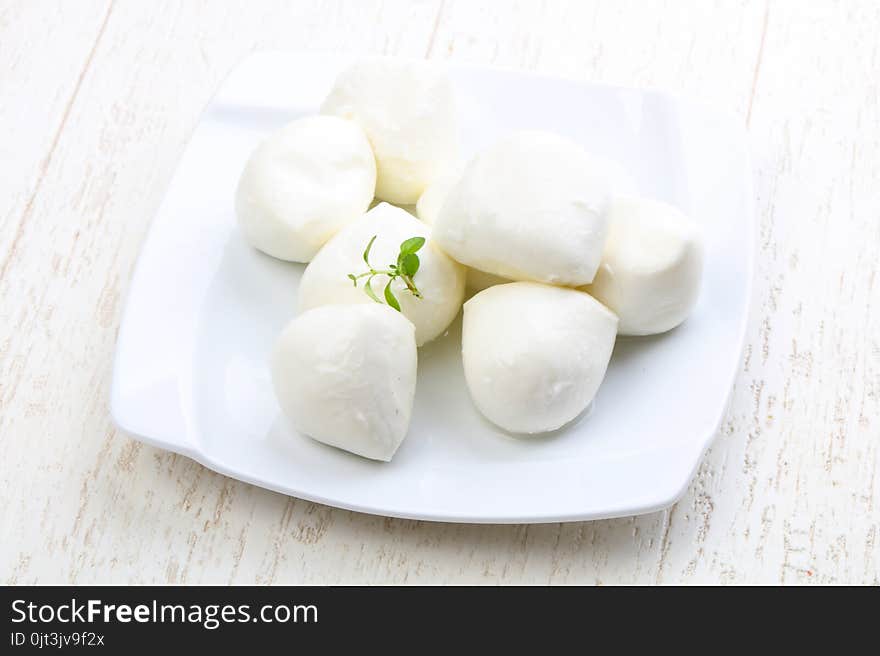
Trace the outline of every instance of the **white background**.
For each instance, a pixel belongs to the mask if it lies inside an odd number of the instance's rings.
[[[125,2],[20,2],[0,3],[0,564],[2,582],[310,582],[598,582],[880,582],[880,278],[880,3],[875,1],[561,2]],[[243,55],[259,49],[349,50],[508,66],[580,79],[659,88],[735,110],[749,126],[760,225],[754,301],[742,364],[722,428],[683,500],[667,511],[639,517],[587,523],[528,526],[442,525],[361,515],[292,499],[222,477],[184,458],[139,444],[114,430],[108,415],[108,389],[120,307],[142,238],[198,116],[223,77]]]

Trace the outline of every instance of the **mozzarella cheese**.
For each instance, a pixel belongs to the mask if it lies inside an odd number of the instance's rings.
[[[614,344],[617,326],[617,317],[600,303],[582,291],[528,282],[517,282],[490,287],[473,297],[464,306],[462,350],[466,382],[475,404],[485,417],[502,428],[515,433],[538,433],[558,429],[582,413],[592,400],[604,377]]]
[[[372,145],[378,169],[376,197],[397,204],[414,204],[428,185],[456,160],[458,132],[452,84],[441,68],[430,62],[387,58],[367,58],[357,62],[341,73],[321,109],[322,113],[335,115],[355,121],[363,128]]]
[[[449,193],[461,177],[462,170],[454,168],[440,174],[423,192],[416,203],[416,216],[423,221],[431,225],[435,223],[438,214]]]
[[[461,171],[453,170],[444,174],[428,187],[420,197],[416,205],[416,214],[418,218],[427,223],[433,225],[439,212],[449,193],[461,176]],[[509,279],[494,275],[471,267],[467,267],[466,282],[466,290],[470,293],[476,293],[493,285],[511,282]]]
[[[373,197],[376,180],[375,161],[367,138],[357,125],[335,117],[315,116],[294,121],[271,136],[257,147],[245,167],[236,191],[236,210],[240,226],[247,240],[257,249],[282,260],[308,262],[328,239],[345,225],[363,214]]]
[[[687,317],[697,300],[702,272],[702,243],[698,226],[679,210],[663,202],[633,197],[622,197],[613,202],[610,212],[610,229],[601,264],[593,283],[585,289],[619,315],[619,332],[624,335],[647,335],[665,332],[677,326]]]
[[[413,325],[392,308],[375,303],[367,305],[334,305],[313,309],[295,318],[280,335],[272,356],[272,376],[275,389],[281,408],[297,430],[319,441],[371,459],[389,461],[406,435],[410,420],[416,384],[417,356]]]
[[[415,298],[398,277],[391,285],[403,313],[415,326],[418,346],[430,341],[443,333],[458,313],[464,297],[465,269],[434,246],[430,227],[401,209],[383,202],[341,231],[325,245],[304,271],[299,288],[299,310],[304,311],[321,305],[347,303],[374,303],[363,290],[364,278],[355,286],[347,276],[351,273],[356,275],[368,269],[362,257],[365,249],[373,235],[377,237],[372,246],[369,259],[374,268],[383,269],[396,262],[401,243],[412,237],[424,237],[427,241],[419,252],[420,266],[414,277],[414,281],[423,298]],[[379,275],[373,279],[372,288],[381,299],[388,277]]]
[[[504,138],[471,161],[443,204],[434,227],[434,236],[440,246],[459,262],[502,277],[574,286],[590,283],[598,267],[607,230],[608,185],[601,161],[593,159],[577,145],[554,134],[537,131],[522,131]]]

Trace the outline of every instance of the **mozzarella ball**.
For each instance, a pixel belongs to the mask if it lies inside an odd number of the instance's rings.
[[[538,433],[558,429],[582,413],[594,397],[605,374],[614,344],[617,326],[616,316],[588,294],[578,290],[528,282],[517,282],[490,287],[471,298],[464,306],[462,349],[466,382],[475,404],[485,417],[502,428],[515,433]]]
[[[449,192],[461,176],[461,170],[453,170],[446,173],[428,187],[419,199],[416,205],[416,214],[418,218],[432,226]],[[510,279],[487,273],[467,266],[466,290],[471,293],[475,293],[494,285],[510,282]]]
[[[353,120],[361,126],[369,139],[376,157],[378,175],[375,195],[382,200],[398,204],[414,204],[428,185],[456,160],[458,132],[452,84],[441,68],[430,62],[389,58],[368,58],[355,63],[339,75],[332,90],[322,105],[321,112]]]
[[[236,193],[236,213],[246,239],[257,249],[282,260],[308,262],[328,239],[345,225],[363,214],[373,197],[376,178],[375,161],[367,139],[362,130],[353,123],[333,117],[316,116],[295,120],[262,142],[253,153],[242,174]]]
[[[413,280],[423,298],[418,298],[409,292],[400,277],[394,280],[391,287],[404,315],[415,325],[417,344],[421,346],[442,334],[456,316],[463,302],[465,282],[465,269],[434,246],[430,228],[404,210],[383,202],[333,237],[304,270],[299,289],[299,311],[327,304],[358,303],[375,304],[364,291],[365,278],[360,279],[356,287],[347,274],[357,275],[368,270],[363,258],[364,250],[372,237],[376,236],[368,257],[374,269],[386,269],[388,265],[396,263],[401,243],[412,237],[423,237],[428,241],[417,253],[421,264]],[[373,291],[381,298],[388,279],[386,275],[377,275],[372,282]]]
[[[461,263],[507,278],[576,286],[591,282],[599,263],[607,229],[608,186],[601,161],[591,158],[577,145],[551,133],[524,130],[502,139],[471,161],[443,204],[434,226],[434,237],[443,249]]]
[[[619,333],[625,335],[647,335],[665,332],[680,324],[687,317],[697,300],[702,272],[702,245],[699,227],[679,210],[659,201],[631,197],[615,199],[610,211],[610,229],[601,264],[594,281],[585,289],[615,312],[619,318]]]
[[[436,218],[449,193],[461,177],[461,169],[451,169],[439,175],[423,192],[416,203],[416,216],[423,221],[432,225],[436,222]]]
[[[272,356],[272,376],[275,389],[281,408],[297,430],[319,441],[371,459],[390,461],[406,434],[409,426],[416,384],[417,356],[413,325],[396,311],[386,306],[373,303],[369,305],[334,305],[317,308],[296,317],[281,333]]]

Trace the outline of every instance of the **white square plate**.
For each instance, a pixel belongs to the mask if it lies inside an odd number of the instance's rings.
[[[460,317],[444,337],[420,350],[417,393],[410,432],[391,464],[368,461],[297,435],[282,418],[272,390],[267,360],[276,335],[293,315],[302,266],[275,260],[248,247],[237,228],[233,208],[234,187],[248,155],[261,138],[291,119],[315,113],[337,74],[352,58],[333,54],[254,54],[233,71],[197,126],[146,239],[131,286],[118,340],[111,399],[112,415],[118,426],[144,442],[186,455],[218,472],[293,496],[363,512],[430,520],[497,523],[583,520],[650,512],[671,504],[684,492],[702,454],[717,430],[741,355],[752,277],[754,219],[745,134],[739,122],[657,92],[592,85],[519,73],[454,65],[449,70],[458,93],[462,145],[467,156],[514,128],[543,128],[565,135],[597,154],[621,162],[643,193],[675,204],[705,224],[707,240],[703,288],[694,314],[679,328],[660,337],[618,340],[608,374],[591,411],[577,423],[546,437],[514,438],[487,423],[475,410],[466,391],[460,357]]]

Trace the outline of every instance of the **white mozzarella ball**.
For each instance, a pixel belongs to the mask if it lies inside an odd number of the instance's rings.
[[[458,151],[458,133],[452,85],[442,68],[430,62],[389,58],[368,58],[357,62],[342,72],[322,106],[321,112],[353,120],[361,126],[369,139],[376,157],[378,176],[375,196],[383,200],[398,204],[414,204],[427,186],[456,160]]]
[[[386,269],[388,265],[396,263],[401,243],[411,237],[424,237],[427,241],[417,253],[421,264],[413,280],[423,298],[418,298],[410,293],[400,278],[395,279],[391,287],[404,315],[416,326],[416,342],[421,346],[442,334],[458,313],[464,298],[465,269],[433,244],[430,227],[399,208],[383,202],[333,237],[304,270],[299,289],[299,309],[303,311],[321,305],[347,303],[374,303],[363,290],[364,278],[354,286],[347,274],[358,275],[368,269],[362,255],[372,236],[377,237],[370,251],[369,260],[374,269]],[[388,279],[384,274],[373,278],[372,288],[381,299]]]
[[[438,176],[423,192],[416,203],[416,216],[423,221],[431,225],[435,223],[438,214],[449,193],[461,176],[461,169],[451,169]]]
[[[446,173],[428,187],[419,199],[416,205],[416,214],[418,218],[432,226],[449,192],[457,182],[461,175],[461,170],[454,170]],[[469,293],[476,293],[493,285],[511,282],[511,280],[467,266],[467,273],[466,288]]]
[[[277,396],[283,411],[299,431],[319,441],[371,459],[389,461],[406,435],[409,425],[416,384],[417,356],[413,325],[392,308],[374,303],[369,305],[336,305],[317,308],[298,316],[284,329],[277,342],[272,358],[272,375]]]
[[[598,267],[607,230],[607,210],[609,190],[602,162],[591,157],[579,146],[554,134],[537,131],[522,131],[502,139],[471,161],[443,204],[434,227],[434,236],[440,246],[459,262],[507,278],[576,286],[591,282]]]
[[[515,433],[538,433],[558,429],[582,413],[594,397],[605,374],[616,336],[617,320],[614,314],[589,295],[582,291],[527,282],[517,282],[490,287],[473,297],[464,306],[462,348],[465,378],[472,398],[484,416],[502,428]]]
[[[246,239],[257,249],[282,260],[308,262],[328,239],[345,225],[362,215],[372,200],[376,181],[375,161],[367,138],[357,125],[335,117],[315,116],[294,121],[271,136],[258,146],[245,167],[236,192],[236,213]]]
[[[699,227],[678,209],[660,201],[626,197],[615,200],[609,213],[610,229],[601,264],[594,281],[585,289],[619,315],[619,332],[624,335],[647,335],[665,332],[680,324],[687,317],[697,300],[702,272],[702,244]]]

